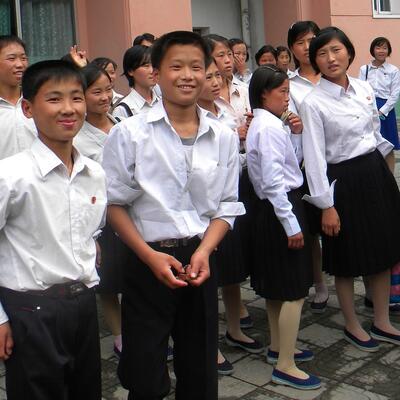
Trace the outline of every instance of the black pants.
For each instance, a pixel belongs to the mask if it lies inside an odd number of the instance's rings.
[[[9,318],[14,341],[14,347],[11,357],[5,363],[7,400],[101,400],[101,375],[100,352],[96,306],[94,291],[90,289],[76,297],[66,298],[53,298],[23,293],[1,288],[0,297],[3,306]]]
[[[149,268],[135,256],[131,265],[127,265],[124,272],[124,286],[122,300],[122,333],[123,349],[118,371],[122,385],[130,391],[128,400],[161,400],[169,393],[170,383],[167,366],[167,353],[168,339],[171,334],[174,341],[174,369],[177,380],[176,389],[176,400],[217,400],[217,353],[218,321],[216,277],[211,268],[211,278],[198,288],[190,286],[173,290],[158,281]],[[175,249],[156,248],[156,250],[171,254],[184,265],[188,263],[199,242]]]

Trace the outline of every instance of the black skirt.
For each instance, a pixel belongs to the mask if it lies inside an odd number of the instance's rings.
[[[289,301],[296,300],[306,297],[313,281],[311,256],[307,223],[304,204],[302,200],[303,191],[299,188],[288,193],[288,198],[292,205],[292,211],[296,216],[304,236],[305,245],[302,249],[294,250],[288,248],[288,238],[282,225],[276,216],[272,204],[267,200],[258,200],[254,223],[255,253],[255,263],[251,275],[251,284],[257,294],[269,300]]]
[[[311,236],[321,235],[321,210],[312,204],[305,201],[304,204],[306,216],[308,224],[308,230]],[[305,194],[310,194],[308,183],[305,171],[306,170],[302,169],[303,178],[304,180],[303,188]]]
[[[252,185],[249,179],[247,169],[244,169],[239,182],[239,201],[243,202],[246,209],[246,214],[236,218],[233,230],[228,232],[218,247],[216,254],[216,259],[218,279],[218,287],[241,283],[246,280],[249,274],[249,270],[253,264],[253,248],[252,225],[255,199],[257,199]]]
[[[330,183],[336,179],[334,195],[334,201],[341,223],[340,234],[336,237],[322,235],[323,260],[323,269],[330,274],[342,277],[350,277],[365,276],[378,273],[391,268],[400,261],[400,250],[398,234],[398,229],[400,222],[400,194],[395,180],[380,152],[377,151],[336,164],[328,164],[327,175]]]
[[[99,293],[110,294],[117,294],[122,292],[122,272],[125,265],[131,262],[131,251],[114,232],[110,225],[106,224],[101,235],[98,240],[102,253],[101,265],[97,270],[100,277],[100,283],[95,290]]]

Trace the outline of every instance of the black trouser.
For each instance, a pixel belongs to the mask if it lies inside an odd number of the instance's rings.
[[[176,400],[217,400],[217,357],[218,319],[216,278],[211,266],[211,278],[198,288],[190,286],[173,290],[158,281],[149,268],[134,256],[132,264],[125,267],[124,274],[125,287],[122,298],[122,355],[118,370],[122,385],[130,391],[128,400],[161,400],[169,393],[170,383],[167,366],[167,353],[168,339],[171,334],[174,341],[174,369],[177,380],[176,389]],[[194,242],[185,247],[175,248],[158,248],[154,246],[156,250],[171,254],[184,265],[188,264],[191,256],[199,244]]]
[[[100,353],[95,295],[93,290],[89,289],[74,297],[50,297],[14,291],[0,287],[0,298],[3,306],[9,318],[14,341],[14,347],[11,357],[5,362],[6,370],[6,387],[8,400],[101,400],[101,376]]]

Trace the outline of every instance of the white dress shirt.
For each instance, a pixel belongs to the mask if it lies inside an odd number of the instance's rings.
[[[184,148],[181,139],[170,123],[161,101],[146,114],[141,114],[125,120],[115,126],[110,133],[104,149],[103,164],[106,172],[108,187],[108,203],[128,206],[128,212],[144,240],[149,242],[175,238],[185,238],[203,234],[207,228],[211,219],[221,218],[228,222],[232,228],[236,216],[244,214],[244,205],[238,201],[238,181],[239,167],[237,145],[237,140],[232,131],[213,119],[207,117],[204,110],[198,107],[199,125],[198,133],[192,151],[191,171],[187,170]]]
[[[96,249],[93,236],[105,219],[106,199],[106,188],[104,172],[99,164],[74,151],[74,164],[71,177],[62,161],[37,138],[30,149],[0,161],[0,286],[19,291],[46,289],[53,285],[75,280],[80,281],[90,287],[96,285],[99,280],[95,266]],[[0,305],[0,324],[8,319]]]
[[[73,142],[75,146],[81,154],[91,159],[100,163],[102,162],[104,145],[108,135],[103,131],[92,125],[89,122],[85,121],[81,129],[75,137]],[[117,122],[113,116],[109,115],[109,118],[115,125]]]
[[[118,93],[114,90],[112,90],[112,105],[114,105],[118,100],[123,98],[124,96],[122,94]]]
[[[153,88],[152,93],[152,100],[149,104],[136,90],[132,88],[130,93],[126,97],[122,99],[122,102],[128,105],[131,110],[133,115],[143,112],[147,112],[160,100]],[[118,106],[113,110],[112,115],[122,120],[129,117],[128,113],[123,106]]]
[[[243,83],[247,85],[248,85],[251,79],[252,75],[252,73],[250,69],[246,69],[242,76],[237,70],[234,74],[234,77]]]
[[[400,89],[400,72],[397,67],[385,61],[381,66],[377,67],[372,64],[364,65],[360,68],[359,79],[366,81],[367,66],[368,68],[368,76],[367,80],[373,88],[375,96],[382,99],[386,99],[387,101],[379,110],[386,116],[394,107],[399,97]]]
[[[0,97],[0,156],[0,160],[18,153],[26,149],[30,148],[37,135],[37,130],[34,124],[33,119],[29,119],[25,117],[22,111],[21,104],[22,98],[19,99],[16,105],[10,103]]]
[[[319,83],[315,85],[310,81],[304,77],[299,74],[299,69],[297,69],[291,73],[289,85],[290,90],[289,109],[290,110],[298,115],[299,115],[300,111],[300,106],[304,99]]]
[[[330,187],[326,173],[327,163],[334,164],[370,153],[377,148],[385,157],[394,147],[380,135],[380,124],[373,91],[370,84],[348,76],[349,84],[347,90],[340,86],[321,77],[320,85],[313,90],[304,100],[300,109],[304,127],[303,132],[303,148],[306,172],[311,196],[303,196],[308,201],[323,210],[334,205],[333,193],[334,189],[334,181]]]
[[[249,175],[254,187],[255,192],[260,199],[268,199],[274,207],[275,214],[281,223],[288,237],[299,233],[301,229],[297,219],[292,210],[292,205],[288,199],[287,193],[300,187],[303,183],[303,178],[291,141],[290,136],[280,119],[268,111],[263,109],[253,109],[254,117],[250,125],[247,137],[247,162]]]

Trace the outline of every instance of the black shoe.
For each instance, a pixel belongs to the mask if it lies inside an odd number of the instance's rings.
[[[121,356],[121,349],[120,351],[118,347],[114,345],[114,348],[113,349],[114,353],[119,360]]]
[[[389,314],[393,316],[397,316],[400,315],[400,303],[390,303],[389,306]],[[373,310],[373,303],[371,300],[366,297],[364,297],[364,306],[369,309]]]
[[[228,345],[233,347],[237,347],[242,349],[248,352],[253,354],[257,354],[261,353],[264,349],[264,346],[259,342],[253,339],[255,341],[251,343],[249,343],[245,342],[234,339],[229,333],[230,332],[226,332],[225,340]]]
[[[224,376],[231,375],[234,371],[233,365],[226,359],[225,360],[225,361],[221,363],[218,363],[217,366],[218,374]]]
[[[325,301],[321,302],[316,302],[314,301],[310,304],[310,308],[313,313],[321,314],[325,312],[327,305],[327,303],[329,299],[329,294]]]

